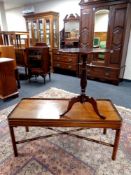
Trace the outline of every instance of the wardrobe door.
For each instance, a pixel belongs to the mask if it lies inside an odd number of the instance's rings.
[[[81,26],[80,33],[80,47],[85,48],[87,47],[90,48],[93,46],[93,39],[94,23],[94,19],[93,21],[94,17],[93,8],[85,8],[87,9],[82,9],[81,12],[81,19],[80,28]]]
[[[122,53],[124,41],[125,32],[126,24],[126,12],[127,8],[126,4],[121,4],[123,5],[117,5],[111,6],[110,11],[110,18],[109,23],[110,21],[109,27],[108,42],[108,46],[111,50],[110,57],[110,62],[109,64],[113,66],[113,65],[119,67],[120,67],[120,65],[122,57]]]

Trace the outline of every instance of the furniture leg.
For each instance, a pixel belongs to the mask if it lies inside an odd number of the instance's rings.
[[[49,71],[49,81],[51,81],[51,73]]]
[[[116,131],[115,138],[113,151],[112,156],[112,160],[115,160],[116,158],[116,156],[118,148],[120,136],[121,129],[117,129]]]
[[[106,134],[107,130],[105,127],[103,130],[103,134]]]
[[[17,83],[18,90],[19,88],[20,90],[21,85],[20,87],[20,83],[18,70],[16,67],[15,71],[15,75]]]
[[[28,76],[28,70],[26,66],[25,67],[25,74],[27,78]]]
[[[15,157],[19,156],[18,155],[16,143],[15,138],[14,130],[12,126],[9,126],[10,132],[12,143],[14,154]]]
[[[67,109],[64,113],[60,115],[61,117],[65,115],[72,107],[76,102],[78,102],[82,103],[87,102],[91,103],[94,109],[94,110],[98,116],[102,119],[105,119],[106,117],[100,114],[97,106],[96,100],[94,100],[94,98],[86,96],[86,95],[85,91],[86,93],[87,79],[87,69],[86,64],[87,54],[83,54],[82,56],[81,54],[82,62],[82,68],[80,84],[81,88],[81,94],[79,96],[71,98],[71,100],[69,102]]]
[[[42,76],[44,80],[44,85],[46,83],[46,79],[45,81],[46,76],[44,75],[42,75]]]
[[[27,133],[28,131],[29,133],[29,127],[27,126],[25,128]]]

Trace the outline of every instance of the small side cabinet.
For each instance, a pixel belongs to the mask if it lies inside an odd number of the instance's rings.
[[[28,75],[29,79],[34,76],[36,77],[40,75],[41,76],[44,78],[44,82],[45,84],[45,80],[47,73],[49,76],[49,80],[51,76],[50,65],[50,61],[49,48],[45,46],[46,47],[40,46],[33,46],[35,47],[30,47],[26,49],[27,59]]]

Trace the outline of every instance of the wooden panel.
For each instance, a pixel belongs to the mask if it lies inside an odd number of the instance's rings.
[[[91,19],[93,19],[93,9],[82,9],[81,12],[81,22],[80,37],[80,47],[84,47],[82,48],[88,47],[92,47],[93,43],[93,32],[94,34],[93,29],[93,22],[95,22]]]
[[[54,67],[64,69],[73,71],[77,71],[77,65],[76,64],[72,64],[64,62],[57,62],[59,61],[55,62],[54,60]]]
[[[16,58],[16,62],[18,66],[28,67],[27,66],[27,60],[26,53],[24,48],[16,48],[15,50]]]
[[[112,50],[111,54],[110,55],[110,64],[120,64],[122,56],[123,42],[125,33],[123,32],[125,32],[126,16],[126,4],[124,5],[116,5],[111,8],[112,14],[111,13],[110,27],[111,25],[110,32],[110,47]]]
[[[116,81],[117,82],[119,78],[119,75],[120,69],[114,68],[114,69],[109,67],[95,66],[87,66],[87,77],[94,78],[98,78],[104,80]]]
[[[12,46],[0,45],[0,57],[11,58],[13,58],[14,59],[13,64],[14,64],[14,68],[16,68],[16,59],[14,46]]]
[[[14,63],[13,59],[5,58],[1,58],[0,61],[0,98],[4,99],[14,95],[18,94],[17,88],[16,77],[15,79]]]
[[[111,1],[104,0],[102,1],[97,0],[87,1],[81,0],[80,4],[81,8],[81,20],[80,35],[81,47],[92,47],[92,41],[94,37],[92,33],[93,31],[94,33],[94,15],[97,11],[105,9],[109,10],[109,19],[107,35],[107,40],[105,39],[106,37],[106,33],[101,32],[95,33],[95,37],[100,37],[101,40],[106,40],[106,47],[111,50],[110,51],[109,55],[105,55],[107,56],[102,60],[98,60],[98,59],[94,61],[93,57],[88,59],[88,64],[90,64],[94,67],[90,69],[92,70],[86,70],[88,71],[88,75],[93,77],[95,78],[100,77],[101,79],[113,81],[119,82],[119,78],[123,78],[126,59],[127,50],[128,48],[128,44],[131,26],[131,22],[130,18],[131,14],[131,1],[129,0],[123,1],[125,0]],[[106,67],[110,68],[110,71],[105,70]],[[99,68],[97,67],[102,66],[103,71]]]

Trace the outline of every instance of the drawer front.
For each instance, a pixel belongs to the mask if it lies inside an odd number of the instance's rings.
[[[77,70],[77,68],[76,64],[72,64],[61,62],[54,62],[54,67],[68,70],[75,71]]]
[[[110,80],[114,79],[114,80],[119,78],[119,69],[109,69],[105,68],[104,73],[104,77],[107,79],[112,79]]]
[[[72,55],[70,54],[66,55],[68,54],[64,55],[62,54],[57,54],[55,55],[54,56],[54,61],[59,61],[67,63],[77,63],[77,55]]]
[[[119,69],[108,68],[102,67],[87,66],[87,77],[98,78],[108,80],[118,80],[119,78]],[[79,76],[81,76],[81,66],[79,66]]]
[[[86,75],[90,75],[97,78],[103,78],[104,73],[104,69],[99,67],[98,68],[94,67],[90,67],[92,68],[87,68],[87,70],[88,74]],[[88,71],[88,69],[89,69],[89,70]]]

